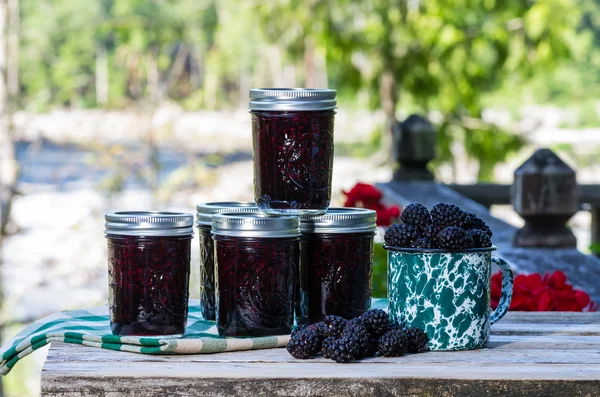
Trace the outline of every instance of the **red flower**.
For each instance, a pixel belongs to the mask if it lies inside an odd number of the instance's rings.
[[[519,275],[514,279],[513,294],[510,310],[517,311],[596,311],[598,306],[591,302],[589,295],[583,291],[574,289],[567,281],[566,275],[561,271],[556,271],[551,274],[546,273],[543,278],[540,274],[536,273],[528,275]],[[491,283],[491,306],[495,309],[498,305],[501,294],[501,273],[499,272],[492,276]]]
[[[347,207],[358,207],[371,209],[376,211],[377,215],[377,225],[382,226],[388,226],[392,224],[394,220],[399,218],[400,214],[400,208],[397,206],[385,206],[381,201],[383,194],[372,185],[358,182],[349,192],[343,191],[343,192],[347,197],[344,206]]]

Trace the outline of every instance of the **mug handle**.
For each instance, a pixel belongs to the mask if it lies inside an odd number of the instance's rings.
[[[492,260],[500,269],[502,273],[502,287],[500,300],[496,310],[493,311],[490,317],[490,325],[492,325],[501,319],[505,315],[509,308],[512,299],[513,287],[513,273],[508,263],[503,259],[494,257]]]

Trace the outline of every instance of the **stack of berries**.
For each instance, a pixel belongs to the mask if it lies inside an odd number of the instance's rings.
[[[390,323],[387,313],[382,310],[376,309],[367,311],[359,317],[349,320],[336,316],[331,315],[325,317],[324,321],[309,325],[298,326],[292,333],[290,341],[287,346],[288,352],[297,359],[307,359],[319,355],[339,363],[347,363],[367,357],[372,357],[378,354],[387,357],[393,357],[402,356],[405,352],[414,353],[419,353],[425,350],[428,339],[426,334],[418,328],[412,328],[404,329],[398,325]]]
[[[386,245],[390,247],[416,248],[427,249],[436,248],[448,250],[462,250],[472,248],[486,248],[492,246],[491,237],[493,231],[479,218],[475,214],[467,212],[455,205],[443,203],[436,204],[430,211],[420,203],[413,203],[404,208],[401,217],[402,223],[391,225],[386,232],[384,237]]]

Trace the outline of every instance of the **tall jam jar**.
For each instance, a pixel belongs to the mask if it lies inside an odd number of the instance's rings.
[[[215,282],[214,259],[214,246],[211,233],[212,229],[212,218],[213,214],[228,212],[259,212],[254,202],[211,202],[197,205],[196,224],[198,228],[200,251],[200,308],[204,319],[214,321],[215,319]]]
[[[250,102],[249,107],[252,119],[254,172],[255,201],[262,212],[273,214],[302,214],[306,213],[323,214],[330,205],[334,142],[333,138],[336,103],[336,91],[330,89],[262,88],[250,90]]]
[[[188,312],[188,302],[191,240],[193,236],[193,215],[186,213],[132,211],[134,212],[113,212],[105,215],[106,225],[105,233],[108,245],[109,299],[109,312],[112,331],[114,335],[161,336],[184,336]]]
[[[273,216],[257,213],[235,214],[224,213],[213,216],[213,233],[215,246],[216,288],[216,320],[218,332],[222,336],[261,336],[290,334],[293,325],[295,304],[295,295],[297,291],[300,234],[299,227],[299,218],[294,216]]]
[[[300,298],[297,310],[300,323],[323,321],[325,315],[337,315],[348,319],[356,317],[368,310],[371,303],[373,259],[373,245],[376,228],[376,211],[359,208],[330,208],[325,214],[318,216],[302,215],[301,220],[302,243],[300,267]]]

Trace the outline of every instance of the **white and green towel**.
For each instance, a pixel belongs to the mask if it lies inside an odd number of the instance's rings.
[[[116,336],[111,333],[107,306],[81,310],[71,310],[53,314],[33,323],[3,345],[0,351],[0,375],[8,374],[19,359],[52,342],[72,343],[113,350],[149,354],[200,354],[233,351],[285,347],[289,339],[289,335],[248,338],[224,338],[219,336],[214,321],[203,320],[197,300],[190,300],[187,329],[183,338],[167,338],[124,336]],[[373,308],[386,308],[388,301],[381,299],[373,299]]]

